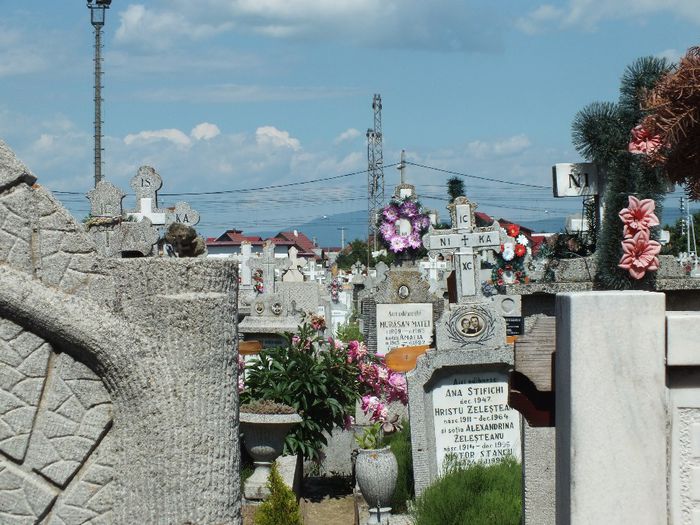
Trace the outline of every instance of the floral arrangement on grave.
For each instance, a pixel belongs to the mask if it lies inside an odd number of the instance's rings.
[[[339,300],[339,294],[341,286],[340,280],[338,277],[334,277],[330,282],[328,288],[331,296],[331,300],[336,304]]]
[[[525,257],[532,254],[528,238],[520,232],[520,227],[515,224],[509,224],[505,229],[501,228],[501,232],[505,234],[507,238],[500,246],[500,252],[496,254],[496,262],[492,272],[492,283],[498,286],[502,286],[506,284],[516,284],[529,282],[525,267]]]
[[[665,114],[662,110],[661,98],[654,98],[653,93],[660,95],[673,83],[668,79],[674,75],[674,65],[666,59],[654,57],[643,57],[630,64],[623,73],[619,91],[619,99],[615,102],[594,102],[578,112],[572,125],[572,141],[577,150],[587,161],[595,163],[606,178],[604,215],[596,237],[595,252],[597,271],[595,276],[596,286],[603,289],[653,288],[656,274],[649,265],[643,273],[638,265],[640,255],[646,262],[648,246],[645,233],[640,234],[634,246],[620,223],[620,211],[628,205],[628,196],[632,195],[641,201],[651,200],[657,203],[656,209],[667,189],[668,179],[660,165],[653,162],[660,155],[665,154],[669,137],[661,127],[657,128],[648,117]],[[683,119],[686,131],[698,114],[698,98],[687,120]],[[664,117],[657,122],[676,128]],[[682,91],[680,82],[674,84],[677,95]],[[700,52],[696,58],[696,64],[700,65]],[[629,270],[634,266],[634,276]]]
[[[330,433],[335,428],[350,429],[354,423],[353,415],[357,400],[362,400],[362,407],[373,423],[377,423],[387,432],[397,428],[397,421],[390,420],[387,405],[389,401],[398,400],[405,404],[407,400],[407,389],[404,376],[386,368],[382,360],[368,351],[365,344],[354,340],[347,343],[331,338],[319,336],[317,316],[304,316],[296,334],[285,333],[285,346],[262,349],[257,358],[246,364],[239,361],[239,386],[241,403],[265,399],[291,406],[302,418],[302,422],[291,429],[285,441],[285,453],[301,453],[305,458],[318,460],[321,449],[326,443],[324,431]]]
[[[406,254],[417,258],[422,247],[422,237],[427,231],[430,226],[430,217],[423,212],[420,203],[412,197],[401,199],[394,197],[391,201],[382,211],[379,223],[379,230],[382,242],[388,250],[396,254]]]
[[[264,292],[263,271],[260,269],[255,269],[252,274],[253,288],[257,294],[261,294]]]
[[[658,256],[662,246],[656,241],[650,239],[650,228],[659,225],[659,221],[655,213],[655,202],[651,199],[640,200],[630,195],[628,199],[628,207],[621,210],[619,216],[623,223],[623,232],[624,238],[622,242],[623,254],[618,266],[623,269],[627,270],[632,278],[638,280],[642,279],[647,272],[658,270],[659,266]]]

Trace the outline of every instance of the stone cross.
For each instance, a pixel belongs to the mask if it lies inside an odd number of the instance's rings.
[[[166,224],[166,210],[158,209],[157,195],[158,191],[162,186],[162,180],[158,173],[151,166],[143,166],[139,168],[136,176],[130,181],[130,185],[136,194],[136,198],[137,208],[129,211],[128,215],[135,218],[139,221],[144,218],[148,218],[154,226],[161,226]]]
[[[353,275],[357,275],[362,274],[363,268],[364,265],[358,260],[352,266],[352,271]]]
[[[481,265],[481,251],[497,249],[501,243],[500,228],[496,222],[491,226],[486,228],[476,228],[474,217],[475,204],[470,202],[466,197],[458,197],[449,207],[451,212],[454,228],[447,230],[437,230],[431,229],[423,238],[423,244],[430,254],[450,252],[454,254],[457,283],[458,302],[467,297],[476,295],[481,293],[479,270]]]
[[[316,262],[314,259],[310,259],[307,263],[307,268],[308,276],[310,281],[315,281],[316,279]]]
[[[87,195],[91,205],[90,215],[93,217],[122,217],[122,201],[125,195],[120,189],[111,183],[105,180],[101,180],[94,189],[90,190]]]
[[[253,266],[260,267],[263,273],[264,293],[275,293],[275,273],[277,269],[282,269],[285,267],[286,261],[276,258],[274,254],[275,248],[275,244],[268,240],[265,243],[263,247],[263,255],[254,263],[252,263]]]
[[[295,246],[292,246],[288,251],[288,260],[290,269],[298,270],[299,267],[303,267],[306,261],[302,258],[300,260],[297,256],[299,252]]]
[[[250,267],[250,263],[252,248],[250,242],[244,241],[241,244],[241,254],[239,259],[240,263],[240,268],[241,285],[248,286],[252,284],[252,268]]]
[[[174,223],[181,223],[193,227],[200,222],[200,214],[195,210],[186,202],[177,202],[174,208],[169,208],[166,213],[166,225]]]

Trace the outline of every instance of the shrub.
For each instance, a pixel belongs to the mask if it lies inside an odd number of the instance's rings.
[[[360,330],[358,323],[348,322],[350,323],[339,325],[336,331],[336,338],[341,341],[345,343],[355,340],[360,342],[364,340],[363,336]]]
[[[410,429],[407,422],[403,421],[401,430],[386,437],[386,440],[396,458],[398,466],[398,477],[394,495],[391,502],[392,512],[398,513],[407,511],[407,501],[414,498],[414,485]]]
[[[277,469],[276,463],[273,463],[268,481],[268,486],[270,490],[270,494],[266,500],[259,506],[254,515],[254,525],[303,525],[301,514],[295,495],[290,488],[285,485]]]
[[[519,525],[521,518],[521,471],[520,464],[510,458],[498,463],[488,466],[477,464],[466,466],[457,464],[450,466],[444,476],[432,485],[417,499],[413,513],[417,525]]]

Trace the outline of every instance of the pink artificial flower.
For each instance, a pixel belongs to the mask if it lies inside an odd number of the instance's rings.
[[[383,211],[383,215],[386,220],[393,223],[399,218],[399,210],[395,205],[391,205],[386,207]]]
[[[632,138],[628,145],[628,152],[635,154],[650,154],[656,151],[661,145],[661,140],[659,135],[653,135],[641,125],[638,125],[631,130]]]
[[[413,201],[407,200],[401,204],[400,208],[400,212],[407,217],[411,218],[418,214],[418,209],[416,205]]]
[[[659,269],[659,261],[657,257],[661,249],[661,245],[657,242],[649,239],[649,230],[640,230],[633,237],[622,240],[623,255],[618,266],[629,271],[630,275],[635,279],[642,279],[647,271],[654,271]]]
[[[238,390],[239,394],[243,392],[245,389],[245,380],[243,374],[242,374],[238,376]]]
[[[374,412],[380,404],[379,399],[375,396],[370,395],[366,395],[361,398],[361,408],[365,414],[370,412]]]
[[[416,231],[415,231],[409,235],[408,238],[408,246],[413,249],[419,249],[422,245],[422,241],[420,236],[418,232]]]
[[[624,224],[624,236],[633,236],[636,232],[644,230],[648,231],[650,227],[660,225],[658,218],[655,214],[655,202],[651,199],[646,199],[640,200],[631,195],[628,198],[628,207],[623,209],[619,212],[619,216]]]
[[[293,335],[291,340],[293,345],[295,345],[295,346],[299,344],[301,340],[299,336],[297,335]]]
[[[380,231],[385,240],[390,241],[391,238],[396,234],[396,230],[394,224],[389,222],[383,222],[380,227]]]
[[[388,380],[389,376],[389,370],[384,366],[379,365],[381,366],[376,366],[376,373],[377,377],[381,380],[384,381]]]
[[[401,236],[397,235],[390,239],[390,250],[396,253],[403,251],[407,246],[407,239]]]
[[[383,423],[387,421],[388,417],[388,407],[380,402],[371,419],[372,420]]]

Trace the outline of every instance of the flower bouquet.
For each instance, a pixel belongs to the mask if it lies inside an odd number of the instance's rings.
[[[492,282],[498,286],[510,284],[528,283],[529,279],[526,274],[524,262],[527,255],[531,255],[531,249],[529,245],[529,241],[525,235],[520,232],[520,227],[515,224],[510,224],[505,228],[500,230],[507,235],[507,240],[501,244],[500,251],[496,257],[496,264],[492,272]]]
[[[257,269],[252,272],[253,288],[257,294],[262,294],[264,291],[263,273],[261,269]]]

